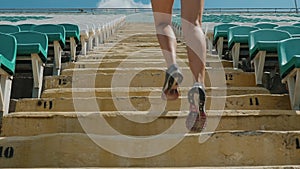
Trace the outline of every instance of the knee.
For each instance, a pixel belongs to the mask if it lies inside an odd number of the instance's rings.
[[[190,32],[196,28],[200,28],[200,25],[199,20],[192,21],[182,20],[182,28],[183,32]]]
[[[184,38],[187,38],[190,34],[190,37],[193,33],[194,35],[196,31],[197,33],[200,29],[201,31],[201,28],[198,19],[197,21],[191,22],[186,21],[182,21],[182,30]]]
[[[156,26],[156,30],[160,30],[161,31],[166,29],[167,28],[171,27],[171,24],[167,22],[162,22],[158,23],[154,26]]]

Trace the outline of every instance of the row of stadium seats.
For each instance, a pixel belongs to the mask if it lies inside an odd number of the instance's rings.
[[[234,68],[238,68],[239,62],[242,61],[244,70],[248,71],[252,71],[252,64],[253,62],[257,85],[262,85],[262,78],[264,71],[276,70],[280,69],[280,75],[283,83],[288,83],[291,103],[293,109],[300,109],[300,78],[299,74],[300,62],[300,51],[296,44],[299,43],[300,33],[300,23],[296,23],[284,26],[273,23],[260,23],[253,25],[242,25],[240,26],[236,24],[227,23],[225,24],[221,24],[214,26],[214,31],[210,34],[206,34],[208,41],[207,47],[211,46],[210,44],[215,47],[220,58],[232,59]],[[175,17],[172,24],[177,37],[182,38],[181,22],[179,17]]]
[[[69,53],[67,62],[76,61],[76,57],[84,57],[87,51],[92,49],[100,43],[102,43],[119,27],[125,22],[125,17],[119,17],[104,26],[99,27],[97,31],[93,30],[81,30],[78,25],[69,23],[65,24],[31,24],[31,23],[15,25],[4,24],[0,25],[0,75],[1,79],[0,102],[0,112],[7,114],[9,110],[9,103],[11,98],[17,99],[18,98],[31,97],[27,95],[27,96],[18,95],[14,98],[13,92],[15,87],[14,83],[18,83],[17,89],[20,90],[25,84],[21,81],[16,82],[17,77],[22,77],[25,72],[32,76],[31,81],[32,87],[31,96],[37,98],[41,97],[44,76],[60,75],[63,60],[62,55],[64,52]],[[48,66],[52,67],[52,72],[48,75],[44,69]],[[83,48],[90,48],[79,51],[80,47]],[[77,55],[81,52],[82,55]]]
[[[238,69],[238,63],[241,59],[241,57],[245,57],[246,61],[250,66],[253,62],[256,81],[256,85],[261,85],[264,71],[271,71],[279,67],[281,77],[283,82],[288,82],[289,94],[290,94],[291,106],[295,109],[299,109],[300,101],[300,83],[299,79],[300,63],[300,51],[298,47],[300,43],[300,23],[286,26],[281,26],[271,23],[263,23],[251,26],[240,26],[233,24],[221,24],[214,27],[214,41],[213,43],[216,47],[219,56],[221,57],[227,53],[231,53],[234,67]],[[241,52],[247,53],[241,56]]]

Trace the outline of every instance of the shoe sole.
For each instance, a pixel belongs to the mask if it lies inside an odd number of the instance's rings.
[[[168,100],[174,100],[178,98],[179,97],[179,93],[177,89],[180,84],[182,83],[183,79],[183,75],[179,72],[175,72],[173,73],[167,78],[164,86],[163,93],[166,96],[161,98],[166,98]],[[174,96],[175,94],[175,97],[171,97],[169,96]]]
[[[205,101],[206,99],[204,91],[200,88],[196,87],[193,87],[188,93],[188,100],[190,104],[191,108],[190,112],[186,120],[186,128],[192,132],[200,132],[205,128],[207,120],[206,121],[205,105]],[[196,103],[194,96],[195,94],[199,94],[198,103]],[[198,110],[192,110],[192,108],[198,108]]]

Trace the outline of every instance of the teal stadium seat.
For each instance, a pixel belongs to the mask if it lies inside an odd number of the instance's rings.
[[[214,36],[213,45],[216,46],[217,51],[220,59],[225,52],[225,51],[228,47],[227,48],[228,40],[227,42],[228,31],[230,27],[238,26],[235,24],[221,24],[214,27]]]
[[[290,97],[291,107],[296,110],[300,110],[300,38],[292,38],[281,41],[278,45],[278,57],[280,69],[280,73],[282,80],[283,83],[288,83],[289,93]]]
[[[259,23],[253,26],[256,27],[257,27],[261,29],[272,29],[279,26],[279,25],[272,23]]]
[[[22,31],[24,32],[20,32],[12,34],[17,40],[17,61],[19,60],[23,62],[27,60],[31,62],[27,63],[32,66],[33,79],[34,83],[33,84],[32,97],[37,98],[39,98],[41,94],[42,88],[43,76],[44,68],[43,64],[47,62],[48,40],[48,39],[47,35],[42,33],[30,31]]]
[[[300,37],[300,27],[294,26],[278,26],[280,27],[276,27],[273,29],[286,31],[291,34],[292,37]]]
[[[31,31],[32,29],[35,25],[36,24],[20,24],[18,25],[20,29],[20,31]]]
[[[300,22],[296,23],[294,23],[293,26],[295,26],[300,27]]]
[[[0,71],[0,75],[1,79],[0,84],[1,89],[0,92],[0,112],[4,115],[8,114],[9,108],[10,98],[11,92],[12,80],[11,76],[14,75],[15,69],[16,59],[17,47],[17,43],[16,38],[10,35],[0,33],[0,64],[1,66]]]
[[[249,33],[252,31],[257,30],[260,28],[249,26],[237,26],[229,28],[228,33],[228,49],[232,51],[233,64],[234,68],[238,68],[238,64],[240,57],[240,51],[247,51],[245,52],[249,55],[248,53],[249,49],[248,45]]]
[[[64,48],[66,39],[66,33],[65,29],[62,25],[48,24],[44,24],[40,25],[37,25],[33,27],[33,31],[41,32],[46,34],[48,38],[49,47],[54,47],[54,52],[53,71],[53,75],[60,75],[61,69],[61,64],[62,52]],[[48,58],[48,59],[52,59],[49,55]]]
[[[0,33],[4,33],[8,34],[18,32],[20,32],[20,28],[18,26],[14,25],[0,25]]]
[[[250,60],[253,60],[254,64],[256,80],[256,84],[262,84],[262,77],[265,65],[266,54],[269,53],[276,53],[276,58],[277,56],[277,49],[278,43],[282,40],[286,39],[291,38],[291,36],[288,32],[279,30],[271,29],[260,29],[262,30],[251,31],[249,35],[249,48]]]
[[[78,25],[65,23],[66,24],[59,24],[61,25],[65,28],[66,32],[66,44],[67,42],[70,46],[71,57],[74,62],[76,59],[76,46],[79,44],[80,40],[80,30]]]

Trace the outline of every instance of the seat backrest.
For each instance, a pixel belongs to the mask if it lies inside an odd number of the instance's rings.
[[[11,34],[12,35],[17,39],[17,43],[20,44],[26,44],[35,43],[39,43],[46,52],[47,52],[48,48],[48,38],[46,34],[38,32],[32,31],[22,31],[20,32],[19,32]]]
[[[235,24],[225,23],[227,24],[221,24],[214,27],[214,39],[213,43],[216,44],[220,36],[221,37],[227,37],[227,33],[229,28],[231,27],[238,26]]]
[[[67,31],[75,31],[77,35],[78,33],[79,35],[80,31],[79,26],[74,24],[65,23],[61,24],[58,25],[62,25],[65,29]]]
[[[300,43],[300,38],[291,38],[284,40],[279,43],[278,46],[278,52],[281,57],[279,57],[279,64],[282,65],[286,64],[294,55],[300,55],[300,47],[299,49]]]
[[[272,29],[278,26],[280,26],[274,23],[259,23],[255,25],[253,26],[256,27],[257,27],[261,29]]]
[[[232,37],[234,35],[249,35],[250,32],[256,30],[260,29],[259,28],[250,26],[237,26],[233,27],[230,27],[228,31],[228,37]]]
[[[227,24],[223,24],[217,25],[214,27],[214,36],[217,36],[217,33],[220,31],[226,31],[227,32],[229,28],[236,26],[239,26],[235,24],[229,24],[231,23]]]
[[[272,29],[279,26],[279,25],[272,23],[259,23],[253,26],[256,27],[257,27],[261,29]]]
[[[229,27],[228,34],[228,41],[229,49],[231,49],[233,47],[234,43],[234,36],[239,35],[241,36],[242,35],[246,37],[242,39],[244,39],[242,43],[248,43],[248,37],[251,31],[257,30],[260,28],[249,26],[235,26],[230,28]]]
[[[21,27],[20,28],[20,31],[28,31],[32,30],[32,28],[36,25],[34,24],[21,24],[17,26]]]
[[[65,29],[62,25],[50,24],[40,24],[42,25],[38,25],[34,26],[32,30],[39,32],[46,33],[46,34],[49,33],[59,33],[61,34],[63,39],[65,39],[66,35],[66,33]]]
[[[276,30],[281,30],[289,32],[291,35],[297,34],[298,36],[300,33],[300,27],[294,26],[278,26],[280,27],[275,27]]]
[[[2,54],[9,62],[14,63],[15,63],[16,59],[17,47],[17,42],[15,37],[7,34],[4,34],[0,33],[0,54]],[[9,74],[14,74],[15,69],[15,65],[13,64],[9,67],[5,67],[6,71],[8,71]]]
[[[7,34],[11,33],[20,32],[20,28],[18,26],[14,25],[0,25],[0,33],[9,33]]]
[[[261,29],[259,30],[251,31],[249,35],[249,46],[251,50],[257,42],[260,41],[279,41],[290,38],[291,36],[288,32],[279,30],[271,29]]]
[[[297,26],[300,27],[300,22],[298,23],[294,23],[293,26]]]

